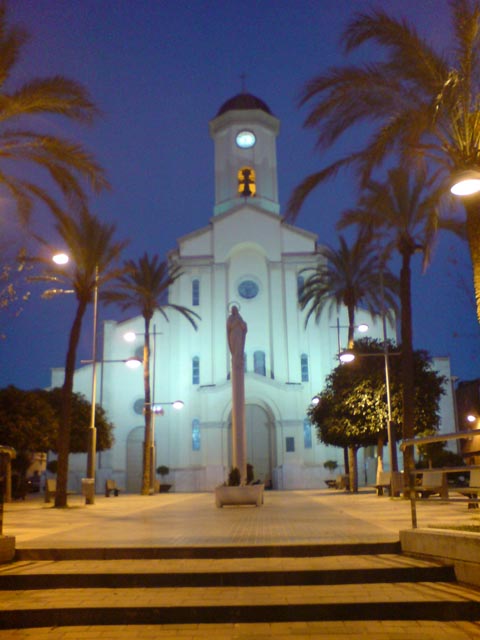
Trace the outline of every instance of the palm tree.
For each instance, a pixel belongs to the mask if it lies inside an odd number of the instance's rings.
[[[371,178],[372,172],[382,164],[387,157],[395,155],[410,160],[410,164],[428,164],[435,168],[437,178],[442,180],[445,188],[454,171],[480,167],[480,0],[450,0],[453,40],[445,43],[445,51],[436,51],[407,20],[394,18],[381,8],[355,16],[345,29],[342,40],[347,54],[356,50],[363,44],[378,46],[378,59],[367,63],[331,69],[308,82],[301,93],[300,104],[311,104],[304,126],[317,130],[319,149],[327,148],[335,144],[343,133],[360,124],[369,123],[370,136],[364,145],[309,176],[294,191],[289,202],[289,217],[295,218],[308,194],[319,184],[344,168],[354,168],[363,185]],[[480,210],[478,197],[464,199],[467,236],[471,254],[478,318],[480,322]]]
[[[417,172],[412,176],[403,166],[389,170],[387,180],[380,182],[371,180],[360,198],[357,208],[345,211],[337,227],[342,228],[356,223],[361,229],[370,228],[374,233],[382,234],[385,244],[385,255],[390,255],[394,249],[401,255],[400,288],[402,360],[403,408],[403,438],[412,438],[414,434],[414,390],[413,375],[414,371],[411,293],[411,260],[415,253],[419,252],[423,254],[424,269],[428,264],[432,243],[440,227],[447,227],[453,230],[461,230],[462,225],[445,217],[441,219],[438,203],[442,193],[441,187],[435,189],[422,171]],[[404,469],[413,468],[413,451],[409,447],[404,454]]]
[[[194,329],[198,329],[195,319],[201,319],[196,313],[186,307],[168,302],[168,289],[182,274],[178,265],[171,265],[164,261],[160,261],[158,254],[150,258],[146,253],[136,262],[132,260],[125,261],[125,271],[117,279],[117,285],[103,295],[103,299],[108,303],[117,303],[122,310],[135,309],[139,311],[144,319],[144,350],[143,365],[144,369],[145,421],[145,428],[143,458],[143,468],[141,494],[148,495],[150,491],[151,465],[150,446],[152,434],[152,418],[150,368],[150,324],[155,311],[159,312],[165,320],[169,320],[167,311],[172,310],[178,312],[188,320]]]
[[[70,440],[72,409],[72,395],[76,356],[83,320],[87,307],[92,301],[95,289],[100,288],[119,275],[119,269],[114,266],[127,243],[114,240],[115,226],[101,222],[84,208],[76,218],[58,212],[55,227],[69,254],[71,266],[61,271],[53,265],[51,261],[44,258],[36,260],[44,265],[44,273],[31,280],[50,282],[54,287],[44,292],[43,297],[47,298],[66,293],[74,293],[77,301],[77,308],[70,332],[66,359],[64,381],[62,389],[61,419],[59,428],[57,449],[58,457],[57,483],[55,499],[55,507],[67,507],[68,461],[70,449]],[[50,244],[40,238],[43,245]]]
[[[385,299],[383,302],[379,285],[379,272],[382,267],[378,251],[372,244],[372,234],[360,232],[350,248],[343,236],[339,237],[340,246],[337,250],[327,245],[320,250],[320,254],[324,259],[315,267],[308,267],[301,272],[310,273],[305,281],[299,301],[301,309],[309,308],[305,318],[305,327],[313,315],[317,323],[326,307],[331,314],[333,307],[338,311],[343,306],[347,307],[348,319],[348,349],[353,347],[356,310],[362,305],[372,314],[379,313],[384,302],[389,310],[397,310],[395,295],[398,285],[396,278],[387,270],[383,271]]]
[[[340,246],[338,250],[327,245],[319,251],[324,259],[315,268],[309,267],[302,271],[306,273],[311,272],[305,281],[299,301],[301,309],[309,308],[305,318],[305,327],[312,316],[318,321],[326,308],[331,312],[334,307],[338,312],[343,305],[347,308],[348,318],[348,348],[352,349],[354,345],[355,313],[360,306],[366,307],[371,314],[377,314],[387,308],[389,313],[397,311],[396,295],[398,288],[398,280],[384,265],[379,251],[373,244],[374,237],[368,230],[359,233],[350,248],[343,236],[339,237]],[[350,491],[354,492],[358,491],[357,448],[353,446],[344,451],[345,469],[349,476]],[[383,286],[380,286],[380,272],[383,277]]]
[[[0,95],[1,99],[0,116],[0,183],[15,201],[17,213],[22,221],[28,221],[35,201],[40,201],[56,216],[61,209],[59,202],[44,185],[49,179],[66,201],[70,211],[85,207],[87,198],[83,185],[85,180],[96,193],[108,185],[103,169],[82,146],[72,141],[32,127],[31,116],[59,115],[76,122],[91,123],[98,112],[86,89],[74,80],[61,76],[33,79],[9,92],[6,87],[28,39],[28,34],[21,28],[7,25],[7,1],[0,0]],[[25,163],[34,165],[36,172],[40,171],[39,178],[35,183],[25,177]]]

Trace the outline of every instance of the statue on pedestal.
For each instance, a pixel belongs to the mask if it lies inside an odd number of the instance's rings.
[[[237,306],[232,306],[230,315],[227,320],[227,338],[231,356],[232,371],[231,375],[232,387],[232,467],[239,468],[241,479],[241,484],[246,484],[246,442],[245,409],[244,370],[244,352],[247,326],[240,314]]]

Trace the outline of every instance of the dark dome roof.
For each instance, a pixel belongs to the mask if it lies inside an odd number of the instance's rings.
[[[235,110],[252,110],[257,109],[262,110],[271,115],[271,111],[264,101],[253,95],[248,93],[240,93],[226,101],[220,108],[217,113],[217,117],[228,111]]]

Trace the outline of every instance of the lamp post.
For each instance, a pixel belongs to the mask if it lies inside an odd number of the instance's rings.
[[[468,196],[480,192],[480,174],[479,170],[469,169],[467,170],[457,172],[452,175],[451,185],[450,189],[451,193],[457,196]]]
[[[98,267],[96,264],[95,269],[95,276],[93,296],[93,333],[92,356],[92,380],[91,403],[91,417],[88,438],[86,477],[93,486],[91,491],[86,491],[85,501],[86,505],[95,503],[95,483],[96,449],[96,427],[95,420],[96,398],[97,368],[97,332],[98,310]]]
[[[89,481],[88,485],[92,485],[91,490],[86,491],[86,504],[94,504],[95,500],[95,480],[96,436],[95,413],[96,403],[97,353],[97,332],[98,310],[98,265],[95,265],[95,269],[93,293],[93,327],[92,350],[92,380],[90,425],[88,435],[86,476]],[[69,256],[65,253],[57,253],[51,259],[58,265],[66,265],[69,261]]]
[[[181,410],[184,406],[184,402],[180,400],[176,400],[172,402],[164,402],[152,403],[151,417],[152,415],[151,430],[150,455],[151,466],[150,469],[150,494],[155,494],[156,469],[156,458],[155,435],[155,415],[164,415],[164,406],[171,406],[176,410]]]
[[[337,317],[336,325],[330,326],[330,328],[337,328],[337,356],[340,358],[341,353],[348,353],[343,351],[341,345],[340,333],[340,329],[350,329],[352,328],[357,330],[362,333],[369,331],[369,326],[364,323],[350,327],[350,325],[340,325],[339,317]],[[342,362],[347,362],[350,360],[346,359]],[[351,358],[352,361],[355,358]]]

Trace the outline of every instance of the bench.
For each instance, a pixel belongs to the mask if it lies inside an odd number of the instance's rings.
[[[105,497],[109,497],[111,492],[116,498],[119,494],[120,490],[117,485],[115,480],[107,479],[105,483]]]
[[[430,496],[439,494],[441,498],[448,499],[448,486],[446,474],[441,471],[424,471],[419,485],[415,485],[415,492],[420,495],[422,499]]]
[[[478,495],[480,492],[480,469],[472,469],[470,472],[469,486],[462,489],[458,488],[455,491],[469,498],[468,509],[479,509]]]

